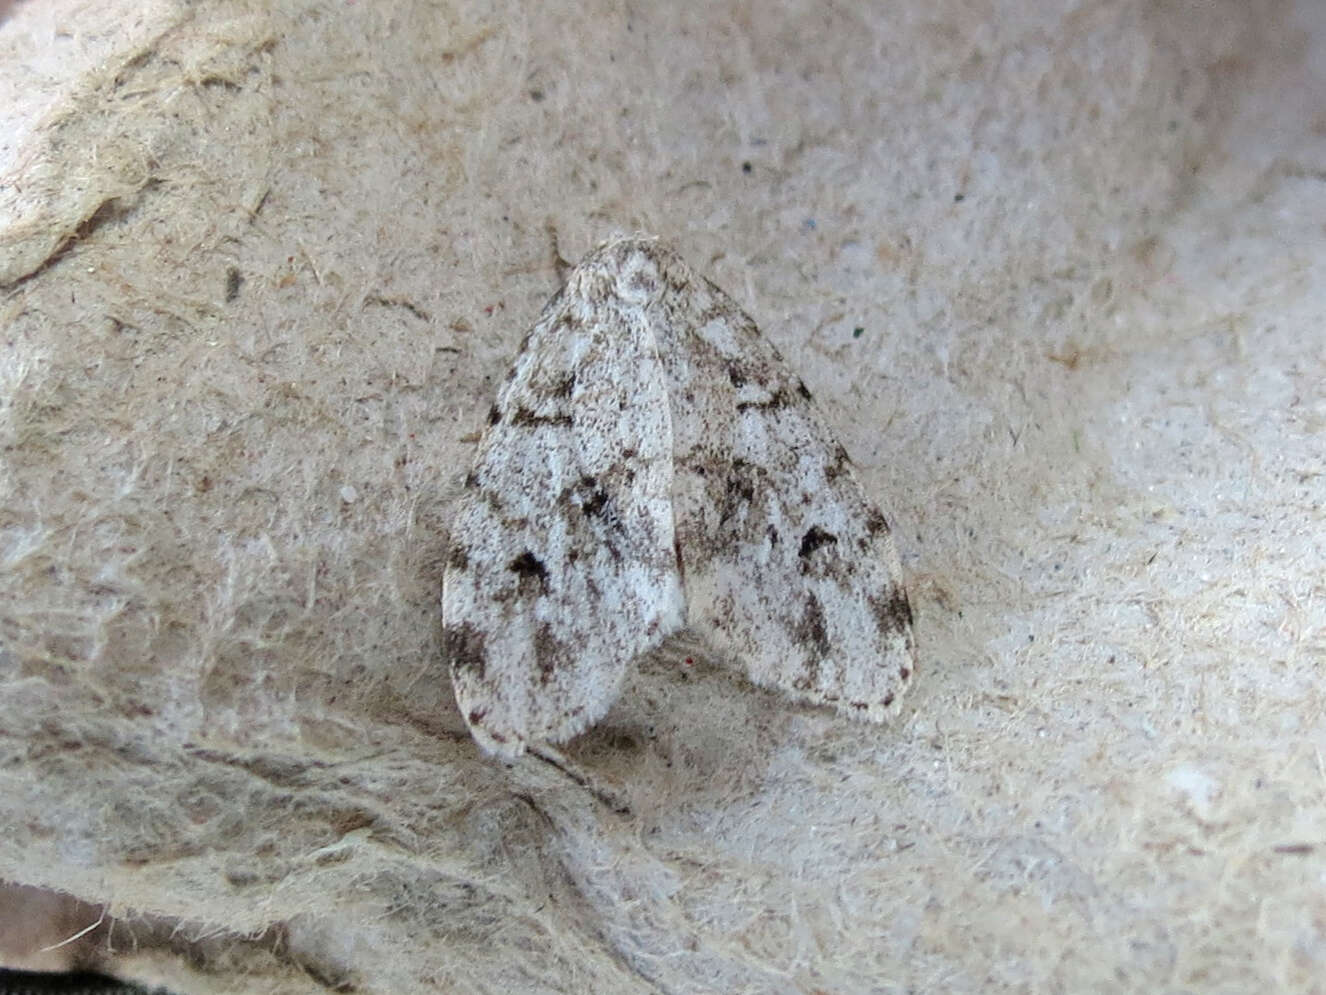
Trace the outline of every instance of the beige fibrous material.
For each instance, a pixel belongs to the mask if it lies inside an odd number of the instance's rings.
[[[614,4],[225,2],[166,4],[32,0],[0,12],[0,824],[0,874],[40,928],[20,940],[180,992],[737,992],[1316,991],[1325,961],[1322,638],[1326,628],[1322,325],[1326,229],[1322,8],[1310,3],[1015,2]],[[848,723],[830,709],[797,706],[705,657],[642,659],[598,723],[560,748],[585,781],[622,795],[614,808],[545,764],[485,757],[453,700],[438,607],[458,510],[490,407],[527,327],[584,253],[618,231],[655,232],[730,296],[803,381],[866,494],[884,500],[915,617],[919,673],[889,724]]]

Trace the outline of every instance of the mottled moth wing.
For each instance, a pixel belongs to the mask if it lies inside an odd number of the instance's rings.
[[[621,256],[614,267],[639,274],[633,281],[656,286],[647,320],[656,335],[671,405],[674,472],[672,503],[690,628],[758,683],[810,702],[829,704],[853,717],[883,720],[915,669],[912,618],[898,559],[884,515],[867,500],[852,471],[849,457],[820,417],[803,382],[787,369],[776,349],[726,294],[692,272],[678,256],[650,241],[633,240],[609,247]]]
[[[515,757],[531,743],[561,743],[601,717],[613,703],[629,665],[685,626],[758,683],[863,719],[882,720],[915,670],[911,615],[888,525],[855,480],[847,454],[817,413],[806,388],[730,298],[693,273],[678,256],[647,239],[624,239],[605,245],[583,260],[532,329],[490,414],[455,526],[443,593],[445,639],[458,702],[476,740],[488,751]]]
[[[458,704],[476,740],[485,750],[513,758],[529,743],[563,742],[600,718],[615,699],[628,665],[683,626],[684,602],[677,561],[672,506],[672,429],[665,377],[652,330],[641,321],[639,290],[604,269],[582,265],[532,328],[489,416],[455,524],[443,588],[444,637]]]

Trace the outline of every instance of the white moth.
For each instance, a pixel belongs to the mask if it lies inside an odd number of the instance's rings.
[[[453,531],[443,590],[444,636],[457,702],[481,748],[511,759],[531,747],[563,742],[598,721],[613,704],[632,662],[684,630],[761,685],[871,721],[884,720],[914,671],[912,616],[886,519],[863,494],[844,450],[818,415],[805,386],[732,299],[655,241],[632,237],[607,243],[583,259],[531,329],[489,416]]]

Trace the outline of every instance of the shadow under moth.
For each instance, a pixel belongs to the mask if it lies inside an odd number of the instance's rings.
[[[844,450],[817,412],[806,387],[733,300],[657,242],[639,237],[612,240],[578,264],[530,330],[490,412],[456,517],[443,585],[444,639],[457,701],[474,738],[485,751],[508,758],[569,739],[600,719],[610,709],[633,662],[677,634],[688,633],[756,683],[803,701],[830,705],[846,716],[879,722],[888,716],[915,669],[912,615],[886,518],[864,495]]]

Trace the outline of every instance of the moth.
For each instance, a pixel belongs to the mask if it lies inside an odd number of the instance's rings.
[[[733,300],[656,240],[636,237],[613,240],[588,254],[531,328],[490,412],[456,517],[442,588],[444,644],[458,705],[476,742],[489,753],[512,759],[531,747],[563,743],[600,719],[610,709],[633,663],[680,633],[690,635],[755,683],[801,701],[832,706],[848,717],[880,722],[888,716],[916,669],[913,618],[886,517],[863,493],[848,456],[821,418],[806,387]]]

